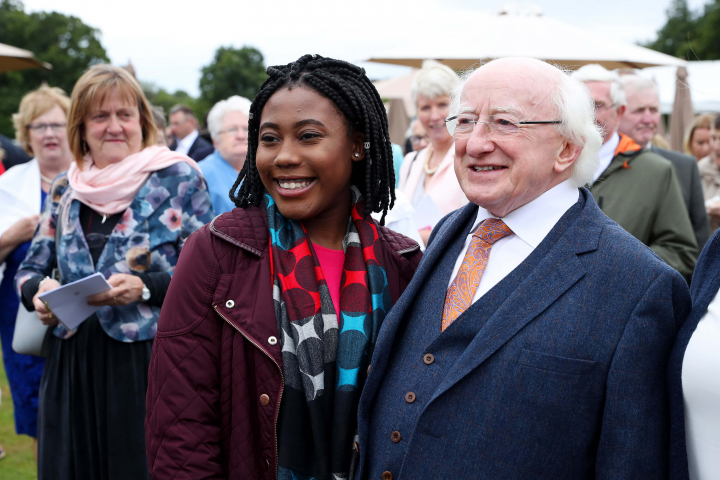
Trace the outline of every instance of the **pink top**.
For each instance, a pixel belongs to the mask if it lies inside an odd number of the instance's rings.
[[[313,245],[316,254],[327,283],[336,313],[339,315],[340,290],[341,280],[345,258],[345,254],[343,250],[333,250],[317,245]]]

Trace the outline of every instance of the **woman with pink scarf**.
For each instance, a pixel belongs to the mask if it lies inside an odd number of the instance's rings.
[[[189,235],[214,217],[206,184],[195,161],[157,145],[157,133],[150,107],[137,81],[121,68],[98,64],[87,71],[78,81],[72,93],[67,135],[75,160],[68,172],[55,178],[27,256],[14,280],[25,307],[34,311],[49,328],[42,348],[47,361],[40,387],[38,423],[38,479],[149,479],[145,457],[144,426],[147,373],[160,310],[183,243]],[[40,300],[39,295],[98,272],[102,273],[112,289],[87,298],[87,303],[100,309],[71,330]]]

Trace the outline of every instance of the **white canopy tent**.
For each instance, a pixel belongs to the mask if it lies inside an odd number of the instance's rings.
[[[379,53],[368,61],[409,66],[419,68],[425,58],[436,59],[456,70],[460,70],[470,67],[479,61],[510,56],[525,56],[549,61],[573,69],[589,63],[598,63],[609,69],[626,67],[639,68],[662,65],[683,66],[687,63],[683,60],[639,46],[616,41],[612,39],[596,35],[571,25],[539,15],[530,16],[501,14],[497,15],[474,13],[449,22],[444,22],[444,27],[434,27],[433,35],[417,36],[400,45]]]
[[[687,63],[686,67],[688,74],[687,80],[695,113],[713,113],[720,112],[720,61],[696,61]],[[676,67],[652,67],[640,71],[640,75],[654,79],[659,87],[661,112],[668,115],[672,112],[676,88]]]
[[[35,58],[32,52],[4,44],[0,44],[0,73],[4,73],[9,71],[20,70],[35,68],[53,69],[51,65],[45,62],[41,62]]]

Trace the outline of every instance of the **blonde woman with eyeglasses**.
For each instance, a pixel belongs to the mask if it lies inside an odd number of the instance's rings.
[[[24,150],[35,158],[26,163],[14,166],[0,177],[0,265],[5,264],[4,275],[0,284],[0,332],[4,361],[13,401],[16,433],[37,438],[38,393],[44,362],[41,357],[17,354],[11,347],[19,304],[19,299],[13,288],[13,278],[30,245],[30,241],[37,226],[40,212],[54,178],[69,167],[72,157],[68,144],[66,129],[70,101],[66,94],[58,88],[42,87],[25,95],[20,104],[18,113],[13,116],[17,139]]]

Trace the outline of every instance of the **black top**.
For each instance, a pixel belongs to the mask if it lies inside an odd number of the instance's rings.
[[[124,212],[117,213],[106,217],[104,223],[102,214],[96,212],[86,205],[81,203],[79,219],[94,264],[97,264],[107,241],[118,222],[122,219]],[[147,303],[152,306],[162,306],[171,278],[167,272],[131,272],[140,278],[150,291],[151,296]],[[29,311],[35,310],[31,300],[38,291],[40,281],[44,278],[38,276],[32,278],[22,285],[22,302]]]

